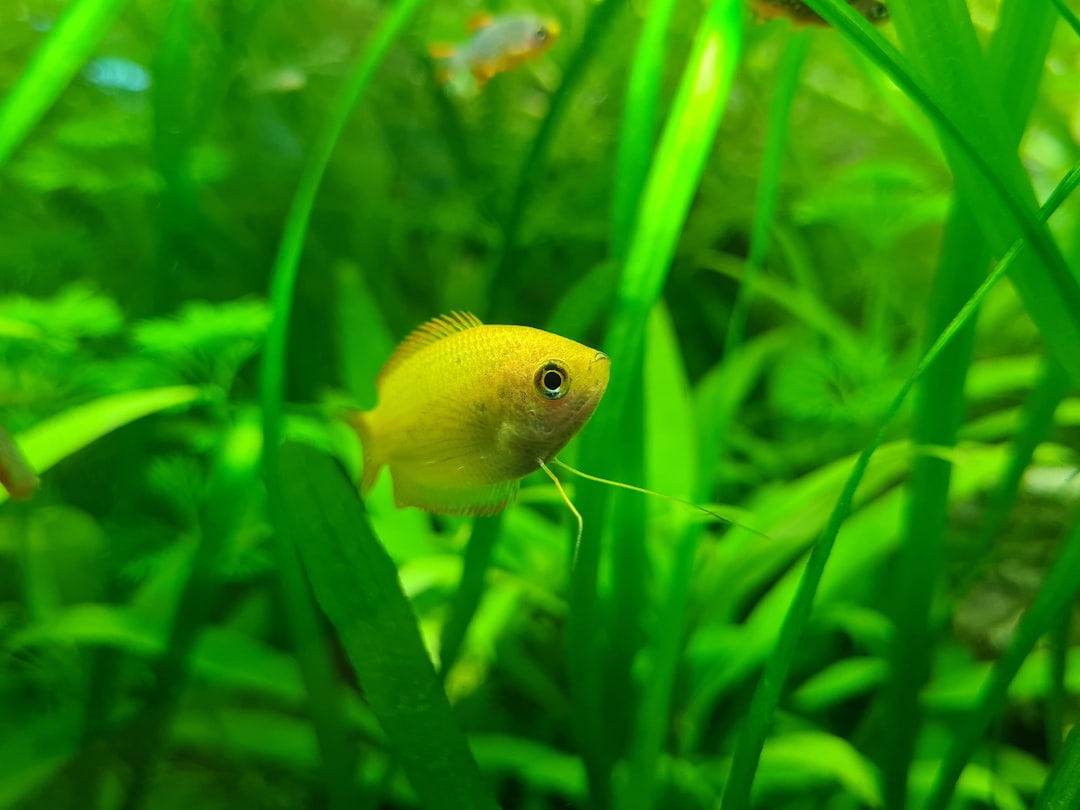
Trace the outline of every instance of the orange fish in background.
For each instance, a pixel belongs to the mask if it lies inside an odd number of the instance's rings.
[[[458,95],[471,96],[479,92],[490,78],[500,73],[508,71],[544,53],[552,47],[559,37],[560,27],[556,21],[529,14],[511,14],[495,17],[485,14],[479,14],[472,17],[467,28],[473,34],[466,42],[458,44],[431,44],[428,49],[436,62],[437,78]]]
[[[751,0],[750,4],[757,16],[763,19],[769,19],[786,16],[798,25],[829,25],[826,21],[801,0]],[[872,23],[882,23],[890,17],[886,4],[877,0],[846,0],[850,6]]]

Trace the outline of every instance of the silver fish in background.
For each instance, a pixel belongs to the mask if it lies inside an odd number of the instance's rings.
[[[530,14],[511,14],[494,17],[481,13],[473,16],[468,25],[470,39],[458,44],[432,43],[428,49],[435,61],[437,78],[459,96],[476,95],[494,75],[508,71],[544,53],[552,47],[559,37],[560,29],[557,21]]]

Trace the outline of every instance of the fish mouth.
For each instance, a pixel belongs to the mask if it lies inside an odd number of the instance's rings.
[[[610,377],[610,358],[604,353],[597,350],[588,368],[588,376],[592,391],[590,397],[593,401],[592,408],[596,406],[606,390]]]

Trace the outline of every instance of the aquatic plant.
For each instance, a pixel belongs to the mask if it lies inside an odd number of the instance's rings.
[[[1071,619],[1080,576],[1076,491],[1080,317],[1075,204],[1080,21],[1063,0],[889,0],[889,20],[874,26],[845,0],[805,0],[827,27],[756,21],[744,0],[515,6],[559,23],[559,42],[460,96],[439,83],[430,43],[463,40],[462,9],[418,0],[137,4],[113,0],[31,1],[0,9],[0,420],[42,480],[28,500],[0,500],[0,807],[203,806],[721,808],[1077,807],[1080,736],[1075,730],[1080,671]],[[459,310],[491,322],[534,326],[604,349],[612,378],[592,421],[560,454],[577,468],[712,507],[738,524],[582,479],[565,482],[585,522],[580,555],[571,569],[577,525],[546,476],[525,478],[516,504],[493,518],[454,517],[396,508],[388,475],[360,497],[361,445],[341,414],[375,406],[375,376],[402,337],[433,316]]]

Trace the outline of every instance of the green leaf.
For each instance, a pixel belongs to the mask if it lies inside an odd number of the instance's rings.
[[[123,323],[123,315],[115,302],[83,283],[77,282],[66,286],[50,298],[37,298],[15,295],[0,300],[0,335],[28,339],[35,339],[55,345],[72,344],[79,339],[112,335],[119,331]]]
[[[604,0],[592,11],[581,45],[575,50],[572,60],[563,73],[561,82],[520,166],[509,205],[501,224],[501,245],[494,255],[489,286],[494,300],[489,308],[498,317],[504,318],[524,280],[515,260],[519,245],[520,230],[535,190],[543,185],[536,180],[542,172],[553,140],[574,99],[590,64],[602,51],[600,46],[612,28],[617,14],[626,4],[625,0]]]
[[[620,806],[629,810],[653,807],[659,763],[669,729],[668,724],[676,676],[684,642],[682,632],[672,632],[685,624],[692,575],[701,526],[689,523],[690,509],[673,504],[669,523],[673,527],[674,544],[669,565],[662,566],[664,589],[658,601],[659,614],[653,623],[647,649],[639,718],[632,743],[629,766],[630,774]],[[656,305],[650,318],[644,367],[646,421],[648,486],[657,492],[693,500],[702,494],[697,468],[697,432],[689,387],[670,315],[662,304]]]
[[[322,630],[303,578],[288,527],[292,524],[282,509],[283,483],[278,454],[282,438],[288,340],[295,286],[312,213],[327,166],[353,112],[369,86],[388,51],[424,0],[400,0],[387,10],[368,39],[311,150],[285,220],[283,233],[271,274],[270,298],[272,313],[260,374],[260,402],[263,420],[262,472],[266,488],[269,516],[274,529],[278,573],[291,640],[299,660],[310,700],[310,708],[328,779],[331,802],[335,810],[341,810],[354,804],[352,758],[341,719],[331,662],[321,642]]]
[[[946,150],[961,192],[991,248],[1004,253],[1013,239],[1022,238],[1030,244],[1033,256],[1023,258],[1010,277],[1029,313],[1059,360],[1075,381],[1080,380],[1080,355],[1073,350],[1080,340],[1080,284],[1048,230],[1037,218],[1035,200],[1013,141],[1014,122],[1005,118],[1000,98],[1015,98],[1021,107],[1028,99],[1028,71],[1002,63],[996,67],[1004,76],[1014,76],[1016,83],[996,99],[989,94],[984,79],[986,67],[964,5],[936,0],[902,0],[892,9],[902,40],[918,54],[922,76],[896,49],[847,4],[837,0],[808,0],[808,5],[849,38],[852,44],[890,76],[935,124],[949,146]],[[1009,57],[1025,58],[1036,52],[1027,42],[1014,42],[1016,49]]]
[[[302,708],[305,700],[304,685],[296,662],[285,654],[264,643],[230,628],[206,625],[195,642],[187,664],[196,678],[230,692],[235,691],[248,693],[269,704],[275,704],[292,711]],[[167,627],[161,616],[133,608],[94,603],[83,603],[67,608],[21,630],[8,641],[8,648],[14,650],[49,644],[110,648],[123,651],[140,658],[156,658],[166,651]],[[381,732],[368,712],[356,702],[348,705],[349,720],[370,739],[380,739]]]
[[[1071,810],[1080,805],[1080,725],[1074,725],[1066,740],[1061,752],[1035,803],[1033,810]]]
[[[336,290],[339,303],[337,308],[339,341],[342,348],[341,373],[346,389],[362,408],[373,408],[376,402],[375,380],[382,366],[394,351],[395,343],[380,310],[379,302],[368,285],[360,268],[344,262],[335,269]]]
[[[501,531],[503,512],[491,518],[479,519],[473,522],[473,529],[466,548],[462,574],[450,606],[450,613],[443,627],[439,642],[440,674],[444,679],[457,660],[471,623],[479,606],[486,584],[485,580],[494,547]]]
[[[770,739],[763,750],[760,775],[755,789],[759,796],[767,796],[777,792],[803,792],[817,784],[838,784],[859,801],[871,807],[883,807],[876,769],[847,741],[829,734],[817,732],[799,732]]]
[[[427,655],[410,605],[401,589],[395,567],[371,529],[358,493],[334,461],[308,447],[288,443],[281,451],[284,511],[317,599],[339,634],[365,695],[425,808],[444,810],[496,808],[496,804],[478,770]],[[304,475],[288,475],[289,470],[304,470]]]
[[[243,763],[243,767],[250,767],[255,763],[307,773],[319,766],[320,754],[316,738],[309,724],[296,717],[247,708],[215,706],[209,709],[188,708],[180,712],[169,726],[169,744],[183,750],[191,750],[202,756],[226,761],[237,760]]]
[[[887,674],[887,668],[885,662],[877,658],[848,658],[836,662],[804,682],[792,696],[792,703],[802,711],[810,713],[818,712],[871,691],[883,682]]]
[[[722,810],[740,810],[747,806],[756,766],[772,715],[778,703],[784,680],[795,654],[796,646],[808,620],[814,600],[842,523],[851,511],[853,499],[874,454],[884,441],[887,428],[897,416],[905,399],[917,382],[974,314],[991,289],[1011,267],[1024,246],[1018,240],[938,337],[896,396],[882,420],[874,440],[861,452],[834,507],[824,530],[813,548],[793,599],[785,615],[776,644],[754,696],[747,723],[739,740],[732,769],[732,777],[722,801]],[[1044,219],[1050,216],[1080,181],[1080,169],[1074,167],[1043,207],[1041,214]]]
[[[1049,632],[1063,610],[1067,609],[1080,590],[1080,519],[1072,528],[1066,543],[1003,655],[993,667],[990,678],[982,690],[977,708],[958,729],[953,742],[944,759],[925,807],[929,810],[943,810],[947,807],[959,778],[978,745],[981,736],[1003,709],[1010,684],[1042,636]]]
[[[496,734],[479,734],[470,736],[470,743],[481,769],[490,774],[506,774],[518,778],[537,790],[554,792],[569,799],[582,800],[585,796],[586,786],[584,773],[580,759],[531,740]]]
[[[643,190],[633,238],[628,248],[604,348],[623,371],[611,378],[603,405],[582,437],[581,467],[587,472],[611,478],[634,477],[633,471],[641,466],[642,450],[636,435],[641,423],[640,400],[631,396],[638,389],[646,322],[668,275],[677,244],[714,143],[733,82],[741,46],[741,3],[736,0],[719,0],[709,6],[699,27]],[[568,627],[571,689],[579,748],[586,758],[592,801],[601,808],[610,803],[610,774],[615,754],[612,747],[630,721],[625,708],[631,697],[630,673],[640,640],[640,620],[646,577],[641,526],[630,507],[617,510],[618,524],[610,528],[622,539],[614,563],[615,615],[621,616],[617,630],[613,627],[607,651],[600,640],[603,630],[597,588],[602,528],[609,492],[583,487],[578,505],[586,520],[571,596],[571,621]]]
[[[0,104],[0,169],[57,98],[106,33],[127,0],[71,0],[17,82]]]
[[[954,787],[959,807],[989,806],[1002,810],[1026,810],[1027,805],[1015,789],[1004,781],[998,773],[983,766],[972,764],[966,767],[956,780]],[[911,774],[911,790],[912,800],[918,808],[927,806],[922,802],[933,768],[933,762],[918,762],[913,766]]]
[[[836,352],[855,356],[864,348],[862,336],[837,313],[833,311],[807,287],[794,285],[772,276],[757,274],[751,278],[747,275],[749,268],[747,264],[731,262],[722,256],[706,253],[699,258],[702,267],[741,281],[740,290],[745,289],[747,295],[760,296],[799,319],[810,329],[832,343]]]
[[[697,498],[697,432],[690,390],[671,314],[661,301],[654,309],[647,324],[647,342],[644,367],[645,387],[646,486],[654,491],[687,499]],[[689,508],[671,505],[664,508],[675,511],[676,518],[685,518]],[[686,521],[676,520],[676,525]]]
[[[642,190],[646,181],[655,144],[660,96],[666,51],[665,42],[671,20],[677,4],[674,0],[654,0],[649,4],[627,85],[625,105],[621,123],[613,199],[612,226],[612,253],[618,262],[624,260],[632,236]]]
[[[196,679],[224,688],[227,695],[242,691],[293,712],[303,707],[305,693],[296,662],[274,649],[236,631],[218,627],[205,627],[184,662]],[[7,650],[16,651],[49,645],[67,648],[73,645],[120,650],[141,659],[156,659],[167,650],[167,621],[160,615],[150,615],[130,608],[86,602],[66,609],[20,631],[7,641]],[[6,778],[0,781],[0,807],[43,782],[78,753],[80,736],[87,730],[71,717],[61,723],[51,715],[31,727],[21,730],[22,745],[15,741],[0,750],[6,764]],[[348,708],[349,721],[369,739],[379,740],[381,734],[363,708],[354,703]],[[101,721],[105,727],[115,726],[123,715],[111,710]],[[186,740],[189,723],[181,715],[179,735]],[[222,721],[220,707],[214,707],[214,719]],[[145,717],[125,718],[126,722],[141,722]],[[221,745],[207,749],[218,751]]]
[[[755,205],[750,247],[745,267],[743,282],[740,286],[728,325],[725,343],[725,355],[733,355],[740,349],[744,338],[753,289],[767,252],[770,233],[773,227],[783,158],[789,134],[788,127],[791,111],[809,44],[809,36],[804,33],[792,37],[786,49],[780,66],[778,85],[773,97]]]
[[[21,726],[16,734],[8,734],[0,745],[0,759],[5,765],[0,771],[0,808],[19,808],[27,806],[23,800],[34,791],[48,784],[78,751],[78,718],[71,710],[42,715],[32,723]]]
[[[153,668],[154,687],[150,690],[133,731],[140,744],[126,757],[130,773],[125,800],[126,806],[137,806],[143,802],[151,783],[154,756],[163,742],[179,696],[188,682],[191,654],[204,625],[208,620],[225,583],[220,571],[225,555],[251,508],[263,494],[258,486],[258,464],[261,448],[261,434],[255,421],[249,417],[224,434],[200,511],[201,538],[193,556],[190,572],[179,594],[175,618],[169,630],[164,652],[155,662]]]
[[[1062,17],[1073,30],[1076,35],[1080,37],[1080,18],[1066,5],[1065,0],[1051,0]]]
[[[261,347],[270,319],[269,309],[264,301],[242,299],[219,304],[195,301],[186,303],[176,316],[142,321],[134,326],[132,339],[139,351],[168,365],[192,382],[211,383],[227,391],[238,371]]]
[[[921,693],[921,701],[931,711],[945,716],[972,712],[977,706],[981,695],[986,689],[991,676],[992,664],[988,662],[978,662],[966,666],[962,669],[937,676]],[[1051,686],[1051,668],[1050,651],[1046,649],[1035,649],[1028,655],[1009,685],[1009,697],[1017,701],[1039,701],[1047,699]],[[1069,694],[1080,694],[1080,648],[1071,648],[1066,659],[1068,676],[1063,686]]]
[[[937,76],[950,76],[936,88],[947,109],[972,137],[975,147],[1011,181],[1014,192],[1028,181],[1014,157],[1049,45],[1048,32],[1017,39],[1003,26],[995,36],[990,67],[1007,75],[999,97],[992,98],[986,85],[986,65],[967,14],[956,4],[933,2],[916,11],[925,0],[912,0],[897,7],[897,29],[917,68],[934,83]],[[945,545],[951,465],[942,459],[922,455],[913,462],[904,537],[897,557],[893,619],[896,630],[890,661],[893,674],[888,683],[885,700],[893,732],[888,736],[882,758],[888,805],[905,806],[909,771],[920,726],[919,694],[929,675],[934,622],[931,614],[936,593],[945,573]],[[1000,244],[1000,236],[986,233],[996,213],[984,197],[984,183],[973,178],[966,162],[959,162],[950,144],[945,144],[957,181],[958,201],[947,222],[926,323],[930,338],[948,324],[983,277],[991,245]],[[974,323],[968,323],[925,374],[915,390],[912,440],[926,446],[952,447],[965,413],[964,381],[974,346]],[[1040,14],[1024,14],[1029,21],[1052,16],[1047,8]],[[1020,266],[1016,273],[1028,276],[1039,268]],[[943,38],[925,35],[928,25]],[[1005,228],[999,217],[994,228]]]
[[[178,386],[137,391],[107,397],[77,407],[39,423],[18,435],[18,441],[31,467],[41,473],[103,436],[137,419],[167,409],[190,404],[205,398],[205,390],[190,386]],[[8,498],[6,491],[0,489],[0,504]]]

